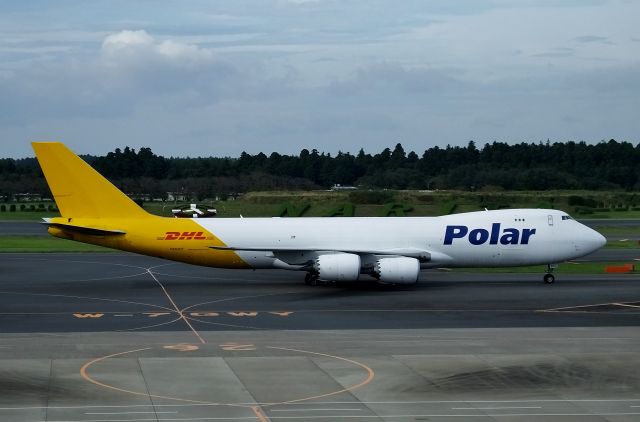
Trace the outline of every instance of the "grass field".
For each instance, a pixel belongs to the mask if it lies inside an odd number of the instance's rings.
[[[0,253],[17,252],[36,252],[40,253],[49,252],[103,252],[114,251],[111,249],[105,248],[98,246],[57,238],[50,236],[0,236]]]
[[[635,241],[627,240],[629,241],[613,240],[609,240],[605,246],[605,249],[640,249],[640,241]]]
[[[640,195],[630,192],[584,191],[556,191],[478,192],[456,191],[362,191],[300,191],[248,192],[235,200],[215,201],[198,201],[199,205],[216,207],[220,217],[262,217],[279,216],[284,206],[288,205],[298,207],[304,204],[310,205],[303,216],[328,216],[338,207],[345,204],[354,206],[355,216],[383,216],[389,202],[409,207],[406,216],[431,216],[487,209],[512,208],[551,208],[563,210],[579,219],[593,218],[606,219],[615,219],[640,218]],[[12,212],[8,211],[10,204],[0,204],[5,206],[6,211],[0,211],[0,220],[36,220],[46,217],[57,216],[56,212],[34,211],[20,211],[20,206],[26,204],[16,204],[17,211]],[[170,216],[174,203],[153,202],[143,205],[148,211],[158,215]],[[593,208],[577,204],[590,203]],[[38,209],[38,203],[28,205]]]
[[[26,211],[18,211],[14,212],[0,212],[0,221],[41,221],[42,218],[59,216],[59,213],[55,212],[42,212],[38,211],[34,212]]]
[[[605,273],[605,267],[610,266],[621,266],[629,263],[630,262],[612,261],[608,261],[606,262],[570,262],[560,264],[553,272],[557,274],[600,274]],[[531,273],[542,274],[546,273],[546,266],[539,266],[514,267],[492,268],[455,269],[452,271],[463,272],[492,273]],[[637,270],[632,273],[636,273],[639,271]]]

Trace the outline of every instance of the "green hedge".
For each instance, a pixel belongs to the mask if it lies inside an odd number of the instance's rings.
[[[349,198],[350,202],[357,204],[375,204],[380,205],[391,202],[393,199],[394,194],[389,191],[372,190],[368,191],[354,191],[349,193]]]
[[[453,202],[449,202],[444,204],[443,203],[441,215],[442,214],[444,215],[448,215],[454,213],[458,205],[457,203]]]
[[[299,204],[285,203],[279,208],[277,216],[282,217],[301,217],[311,206],[307,203]]]
[[[344,203],[346,204],[339,205],[333,208],[328,212],[326,216],[331,217],[337,217],[341,216],[346,217],[353,217],[355,213],[355,208],[354,204],[350,203]]]
[[[393,216],[397,216],[399,217],[406,216],[407,213],[413,210],[413,208],[411,205],[402,203],[390,203],[385,205],[382,212],[382,216],[386,217]]]
[[[579,207],[575,207],[575,212],[576,214],[585,215],[592,214],[594,213],[594,209],[592,207],[582,206],[577,206]]]

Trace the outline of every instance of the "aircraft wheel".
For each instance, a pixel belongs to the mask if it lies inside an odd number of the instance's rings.
[[[307,273],[305,277],[305,284],[312,286],[315,286],[319,284],[319,280],[317,275],[312,273]]]
[[[311,273],[307,273],[305,276],[305,277],[304,281],[306,285],[310,285],[312,284],[313,274]]]
[[[551,284],[555,282],[555,277],[553,274],[549,273],[548,273],[544,275],[543,280],[545,284]]]

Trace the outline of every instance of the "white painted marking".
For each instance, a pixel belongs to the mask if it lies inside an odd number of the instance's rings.
[[[187,418],[156,418],[148,419],[150,418],[138,419],[95,419],[73,420],[58,420],[46,421],[49,422],[178,422],[214,420],[256,420],[256,416],[236,417],[209,417]]]
[[[308,408],[304,409],[273,409],[269,411],[272,412],[301,412],[322,411],[361,411],[364,409],[358,408],[333,408],[335,409],[327,408]]]
[[[133,317],[133,314],[116,314],[113,316],[118,317]]]
[[[435,400],[413,401],[330,401],[307,403],[298,403],[297,406],[341,405],[361,405],[374,404],[407,405],[434,404],[453,404],[457,403],[464,404],[475,403],[498,404],[503,403],[507,404],[512,403],[516,404],[521,403],[620,403],[628,402],[631,403],[640,403],[640,398],[623,398],[621,399],[534,399],[512,400]],[[174,408],[207,407],[216,407],[216,404],[206,404],[163,404],[115,405],[60,406],[35,406],[13,407],[0,407],[0,411],[18,411],[45,410],[49,409],[54,410],[93,409],[119,409],[152,408]],[[273,403],[262,403],[248,402],[246,403],[232,403],[236,405],[245,405],[249,406],[258,405],[273,405]],[[630,407],[640,408],[640,405],[630,405]]]
[[[0,291],[0,293],[5,294],[23,295],[30,296],[60,297],[77,299],[90,300],[131,304],[150,306],[149,307],[164,309],[172,312],[175,310],[162,306],[153,304],[138,302],[104,298],[67,295],[56,294],[38,293],[10,292],[12,291]],[[146,273],[136,274],[137,275],[148,274]],[[73,281],[79,281],[77,280],[70,280]]]
[[[596,337],[594,338],[567,338],[567,340],[593,340],[597,341],[606,340],[632,340],[632,338],[612,337],[599,337],[601,338]]]
[[[307,403],[296,403],[297,406],[331,405],[352,404],[350,405],[361,404],[396,404],[400,405],[409,404],[452,404],[459,403],[463,404],[476,403],[484,403],[488,404],[493,403],[512,403],[516,404],[521,403],[566,403],[570,404],[576,402],[598,403],[607,402],[615,403],[624,402],[640,402],[640,398],[628,398],[626,399],[534,399],[512,400],[434,400],[412,401],[331,401]],[[255,405],[254,404],[267,406],[271,403],[235,403],[238,404]]]
[[[638,416],[640,413],[636,412],[604,412],[602,413],[533,413],[474,414],[384,414],[377,416],[381,418],[423,418],[427,417],[450,418],[458,418],[517,417],[536,416],[553,417],[570,416],[574,417],[593,416]],[[248,416],[246,417],[212,417],[157,419],[119,419],[109,420],[109,422],[144,422],[148,421],[163,422],[195,421],[212,420],[255,420],[256,416]],[[301,419],[305,420],[314,419],[326,419],[328,415],[306,415],[302,416],[278,416],[279,419]],[[330,417],[334,419],[359,419],[376,417],[371,415],[331,415]],[[102,419],[92,419],[90,420],[53,420],[47,422],[106,422]]]
[[[398,414],[362,415],[331,415],[330,417],[336,419],[352,419],[377,418],[385,419],[389,418],[393,419],[402,418],[480,418],[485,419],[488,417],[498,418],[503,417],[521,417],[534,416],[555,417],[570,416],[574,417],[601,416],[633,416],[640,415],[640,413],[518,413],[508,414],[503,414]],[[303,416],[278,416],[278,419],[295,419],[299,420],[320,419],[326,419],[328,415],[307,415]],[[200,420],[209,420],[215,418],[198,418],[196,419],[158,419],[158,421],[177,421]],[[249,419],[247,418],[222,418],[226,420],[239,419]],[[73,421],[76,422],[102,422],[100,421]],[[53,422],[67,422],[65,421],[50,421]],[[129,422],[127,421],[116,421],[119,422]]]
[[[619,306],[623,307],[640,308],[640,306],[636,305],[629,304],[625,303],[615,303],[613,304]]]
[[[179,413],[176,411],[143,411],[145,412],[139,411],[136,411],[132,412],[87,412],[84,414],[89,415],[116,415],[137,414],[175,414]]]
[[[455,410],[497,410],[522,409],[540,409],[543,407],[539,406],[509,406],[507,407],[453,407],[450,409]]]

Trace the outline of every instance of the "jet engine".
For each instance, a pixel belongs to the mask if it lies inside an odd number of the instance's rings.
[[[373,273],[380,283],[399,284],[413,284],[417,282],[420,269],[420,264],[418,259],[407,257],[389,257],[387,258],[382,258],[377,260],[374,266]]]
[[[359,277],[361,266],[361,257],[355,254],[343,253],[338,253],[336,254],[326,254],[318,256],[315,261],[314,267],[320,279],[334,281],[356,281]]]

